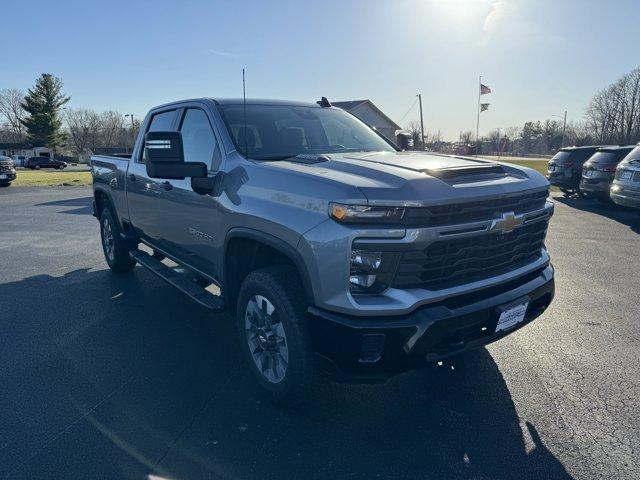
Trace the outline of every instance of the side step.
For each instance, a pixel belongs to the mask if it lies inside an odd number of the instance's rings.
[[[185,276],[151,256],[145,252],[138,250],[130,251],[130,256],[140,264],[203,306],[214,311],[219,311],[224,309],[224,303],[223,299],[210,293],[198,285],[191,279]]]

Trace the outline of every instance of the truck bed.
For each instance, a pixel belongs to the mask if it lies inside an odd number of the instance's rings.
[[[118,154],[114,155],[96,155],[92,156],[90,162],[94,188],[101,188],[109,191],[110,196],[115,208],[119,212],[128,212],[126,197],[126,177],[129,164],[131,158],[131,154]]]

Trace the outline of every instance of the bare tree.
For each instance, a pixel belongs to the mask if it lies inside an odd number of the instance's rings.
[[[100,121],[101,134],[100,135],[100,146],[105,147],[121,147],[127,145],[126,136],[125,119],[123,115],[115,111],[106,111],[101,113],[99,117]]]
[[[475,137],[475,133],[471,131],[465,131],[460,133],[460,142],[467,144],[472,144]]]
[[[495,129],[488,134],[486,139],[489,143],[489,149],[494,152],[498,151],[499,149],[501,135],[499,130]]]
[[[599,143],[621,143],[628,144],[637,142],[640,138],[640,68],[636,68],[606,88],[597,92],[592,99],[586,111],[586,116],[589,128],[593,131],[593,137]]]
[[[422,133],[420,122],[414,120],[409,123],[406,130],[411,134],[413,141],[415,150],[423,150],[423,140],[421,137]]]
[[[10,131],[14,141],[20,141],[25,139],[25,131],[24,126],[21,121],[25,118],[26,113],[22,106],[24,99],[24,93],[20,90],[12,88],[10,89],[4,89],[0,90],[0,116],[8,126],[8,130]]]
[[[95,111],[88,109],[66,109],[64,117],[67,124],[72,148],[77,155],[82,156],[88,156],[93,149],[99,145],[100,117]]]

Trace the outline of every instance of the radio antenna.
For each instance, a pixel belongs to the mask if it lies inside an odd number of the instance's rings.
[[[244,140],[245,156],[248,160],[249,157],[248,146],[248,133],[247,129],[246,110],[246,100],[245,77],[245,70],[243,67],[242,71],[243,91],[243,106],[244,128]]]

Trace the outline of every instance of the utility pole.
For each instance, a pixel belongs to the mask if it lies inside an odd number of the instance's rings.
[[[561,148],[563,148],[565,143],[566,124],[567,118],[567,110],[564,111],[564,116],[556,115],[552,115],[553,117],[562,118],[563,118],[563,128],[562,135]]]
[[[479,150],[479,126],[480,112],[481,90],[482,81],[482,77],[480,74],[479,78],[478,93],[477,118],[476,138],[476,142],[475,155],[478,156]]]
[[[425,148],[424,132],[423,117],[422,102],[421,98],[421,94],[418,94],[417,96],[419,100],[420,115],[421,133],[421,137],[422,149],[424,152]]]

